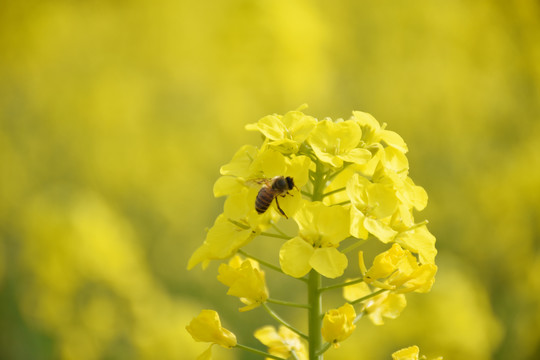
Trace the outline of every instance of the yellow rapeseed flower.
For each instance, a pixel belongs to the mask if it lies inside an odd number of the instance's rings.
[[[189,325],[186,326],[186,330],[188,331],[195,341],[202,342],[207,342],[211,343],[209,348],[204,353],[200,355],[198,359],[210,359],[211,355],[211,347],[213,344],[217,344],[223,347],[228,348],[235,347],[237,343],[236,336],[231,332],[221,326],[221,324],[218,313],[212,310],[202,310],[198,316],[191,321]]]
[[[242,261],[238,255],[229,260],[229,264],[220,264],[219,271],[218,280],[227,286],[229,286],[228,295],[237,296],[246,306],[240,309],[240,311],[247,311],[259,306],[265,302],[269,296],[265,280],[264,272],[260,270],[257,262],[249,259]]]
[[[322,331],[322,335],[324,340],[332,344],[337,348],[340,342],[344,340],[350,336],[356,327],[353,323],[356,317],[356,313],[352,305],[347,303],[337,309],[333,309],[327,312],[323,318]]]
[[[398,208],[398,200],[393,187],[387,184],[373,183],[364,177],[358,174],[354,174],[347,183],[347,192],[350,198],[352,204],[350,213],[351,223],[351,233],[354,237],[365,239],[371,233],[384,243],[392,241],[397,232],[389,225],[392,217]]]
[[[311,134],[308,141],[316,155],[322,162],[329,164],[336,168],[343,166],[343,161],[359,164],[365,164],[371,157],[371,152],[366,149],[358,147],[362,135],[362,131],[357,123],[353,121],[334,122],[327,119],[317,123],[316,127]]]
[[[278,115],[273,115],[265,116],[256,123],[246,125],[246,130],[259,131],[266,137],[268,146],[276,149],[285,154],[297,153],[301,144],[305,141],[317,123],[316,119],[297,110],[288,112],[284,116]]]
[[[303,201],[302,205],[294,217],[299,227],[299,234],[283,244],[280,250],[280,262],[282,270],[287,274],[294,277],[300,277],[305,275],[313,268],[325,277],[334,278],[342,275],[348,264],[347,257],[336,249],[340,242],[349,236],[349,227],[348,210],[341,206],[326,206],[320,202]]]
[[[437,266],[433,264],[425,264],[419,265],[415,257],[408,250],[404,250],[399,244],[394,244],[390,249],[376,256],[371,267],[364,275],[364,281],[379,287],[390,289],[396,292],[404,293],[413,291],[423,293],[427,292],[431,289],[437,269]],[[364,267],[362,258],[360,255],[360,269]],[[384,283],[380,282],[384,279]]]
[[[306,348],[304,344],[296,333],[284,326],[281,325],[278,332],[273,326],[266,326],[257,330],[254,335],[259,341],[268,347],[268,353],[285,359],[291,358],[293,351],[295,356],[294,358],[300,360],[308,360],[308,356]]]
[[[198,264],[202,262],[203,269],[207,267],[210,260],[225,259],[235,254],[238,249],[253,239],[257,235],[250,230],[240,228],[228,220],[224,215],[219,215],[213,227],[209,230],[205,241],[191,256],[188,263],[188,269],[191,269]]]

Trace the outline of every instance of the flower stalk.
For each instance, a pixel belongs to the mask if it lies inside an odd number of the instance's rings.
[[[321,280],[321,275],[316,271],[312,269],[309,275],[308,288],[308,302],[310,306],[308,314],[309,338],[309,360],[322,360],[323,356],[320,351],[322,347],[323,340],[322,339],[322,305]]]

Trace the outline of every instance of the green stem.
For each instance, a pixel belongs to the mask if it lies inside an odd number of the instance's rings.
[[[361,312],[357,315],[353,321],[353,324],[355,324],[365,315],[367,314],[365,313],[367,312],[363,311]]]
[[[309,339],[307,335],[303,333],[299,330],[294,327],[284,320],[271,309],[270,309],[266,303],[263,303],[263,308],[278,322],[284,326],[288,328],[300,336],[307,340]]]
[[[264,357],[279,360],[283,360],[283,358],[272,355],[266,352],[262,351],[243,345],[237,343],[235,347],[253,353],[260,355]]]
[[[381,289],[365,296],[350,302],[351,305],[353,305],[366,300],[370,298],[374,297],[386,291],[390,291],[387,289]]]
[[[283,274],[283,271],[278,267],[261,259],[254,256],[248,253],[241,249],[239,249],[238,252],[239,253],[248,258],[250,258],[267,267],[275,271],[279,272]]]
[[[308,311],[309,343],[309,360],[323,360],[323,356],[321,350],[323,346],[322,331],[321,333],[323,316],[322,307],[322,295],[321,288],[322,280],[321,276],[316,270],[312,269],[309,274],[308,281],[308,303],[310,307]],[[313,180],[313,190],[312,201],[322,201],[325,187],[325,178],[324,165],[319,160],[316,164],[316,171]]]
[[[328,286],[324,287],[320,289],[321,292],[329,290],[343,287],[352,285],[363,282],[364,281],[363,278],[358,278],[360,279],[351,280],[346,282]]]
[[[289,236],[282,231],[282,230],[278,228],[276,224],[272,223],[272,227],[280,234],[284,236],[288,239],[291,239],[291,236]]]
[[[265,232],[262,232],[258,235],[269,237],[279,238],[281,239],[288,240],[292,238],[288,236],[283,234],[277,234]]]
[[[243,255],[248,258],[250,258],[256,261],[260,264],[269,268],[270,269],[285,275],[289,276],[283,272],[280,267],[274,265],[270,263],[248,253],[241,249],[237,249],[239,250],[237,252]],[[308,279],[304,277],[298,278],[291,277],[294,279],[296,279],[305,283],[307,283]]]
[[[353,250],[362,245],[366,242],[366,240],[360,239],[360,240],[355,242],[344,249],[340,251],[345,254]]]
[[[326,342],[317,355],[321,355],[325,353],[331,346],[332,344],[328,342]]]
[[[308,309],[311,307],[307,304],[304,304],[291,302],[287,301],[280,300],[269,298],[266,301],[270,303],[287,306],[292,307],[304,308]]]
[[[324,194],[323,193],[323,197],[329,196],[336,193],[346,190],[345,186],[340,188],[336,189],[328,192]]]
[[[308,288],[308,302],[310,305],[308,316],[309,332],[309,360],[322,360],[323,356],[320,352],[323,342],[321,330],[322,326],[322,298],[320,288],[321,290],[321,276],[316,270],[312,269],[309,275]]]

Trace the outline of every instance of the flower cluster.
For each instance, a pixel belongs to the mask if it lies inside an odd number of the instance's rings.
[[[228,164],[222,166],[213,190],[216,197],[226,196],[223,210],[207,233],[206,239],[190,258],[188,268],[201,264],[205,268],[211,260],[231,259],[228,264],[220,264],[218,280],[230,288],[227,294],[239,297],[244,304],[240,311],[247,311],[261,305],[285,326],[277,332],[270,326],[258,331],[255,336],[270,348],[270,353],[286,357],[293,352],[303,354],[303,344],[298,336],[308,340],[310,357],[321,352],[322,340],[335,347],[352,333],[361,315],[367,315],[376,324],[383,324],[382,318],[396,318],[406,305],[405,294],[413,291],[422,293],[430,290],[437,270],[435,238],[426,227],[427,221],[415,222],[415,211],[422,211],[427,204],[427,194],[423,188],[416,185],[408,175],[407,145],[397,133],[388,130],[369,114],[355,111],[348,120],[319,120],[303,113],[300,109],[281,115],[270,115],[246,126],[247,130],[259,132],[264,138],[261,147],[246,145],[239,149]],[[310,332],[306,335],[285,323],[269,309],[267,303],[272,302],[256,257],[246,253],[242,248],[259,236],[283,239],[278,256],[279,267],[263,260],[262,264],[289,276],[309,283],[309,298],[316,302],[323,291],[318,278],[336,279],[342,276],[349,265],[348,255],[370,238],[376,239],[388,247],[386,251],[376,256],[371,267],[366,269],[363,251],[358,252],[359,277],[329,288],[343,288],[346,305],[312,317],[323,320],[318,324],[309,323]],[[294,223],[295,234],[288,234],[280,228],[280,222]],[[304,307],[316,312],[316,305],[309,303]],[[358,303],[360,307],[358,316],[353,306]],[[248,260],[241,260],[238,253],[248,256]],[[314,341],[316,349],[311,349],[314,336],[319,338]],[[294,334],[294,347],[290,335]]]

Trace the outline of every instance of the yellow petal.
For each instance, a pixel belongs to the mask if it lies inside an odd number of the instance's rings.
[[[342,160],[360,165],[365,164],[371,159],[372,155],[370,151],[366,149],[358,148],[356,148],[351,150],[346,153],[339,156]]]
[[[224,216],[219,215],[213,227],[208,231],[206,239],[202,245],[195,251],[189,260],[188,265],[188,270],[202,262],[204,268],[210,260],[225,259],[231,256],[242,246],[252,240],[255,235],[250,229],[242,229],[232,223]]]
[[[322,275],[328,278],[335,278],[343,275],[344,271],[348,265],[348,261],[346,256],[333,247],[328,247],[324,248],[319,248],[314,251],[309,263],[313,268]]]
[[[418,360],[419,358],[419,347],[415,345],[415,346],[408,347],[397,351],[392,354],[392,360]]]
[[[388,277],[395,271],[396,271],[406,253],[398,244],[394,244],[390,249],[376,256],[373,262],[372,266],[367,272],[365,276],[369,278],[374,280]]]
[[[380,325],[384,324],[383,318],[387,318],[394,319],[398,317],[401,312],[406,306],[406,300],[405,295],[385,292],[367,301],[365,309],[366,310],[371,321],[376,325]]]
[[[229,176],[221,176],[215,183],[213,189],[214,196],[217,197],[228,195],[237,192],[241,190],[243,186],[242,182],[237,177]]]
[[[425,225],[423,225],[401,233],[396,236],[395,241],[400,244],[403,248],[407,249],[414,253],[418,253],[420,262],[422,264],[429,263],[434,264],[437,251],[435,247],[435,238],[429,231]]]
[[[236,346],[236,336],[231,332],[221,326],[221,324],[218,313],[212,310],[202,310],[200,314],[190,322],[190,324],[186,326],[187,331],[191,334],[195,341],[204,342],[209,342],[217,344],[227,348],[230,348]]]
[[[279,255],[281,268],[286,274],[296,278],[306,275],[311,269],[309,261],[314,251],[313,247],[305,241],[299,237],[296,237],[282,244]]]
[[[249,168],[253,160],[257,156],[258,150],[255,146],[249,145],[243,145],[235,154],[231,162],[227,164],[222,166],[220,170],[221,175],[230,175],[244,178],[249,176]]]
[[[212,358],[212,346],[215,344],[211,344],[208,348],[207,350],[206,350],[200,355],[195,359],[197,360],[211,360]]]
[[[259,120],[257,123],[253,124],[246,125],[246,130],[257,130],[259,131],[268,138],[272,140],[277,140],[282,139],[287,131],[286,127],[281,120],[280,116],[274,115],[268,115]]]
[[[388,243],[393,240],[397,232],[389,226],[385,224],[381,221],[370,217],[366,217],[364,221],[364,226],[367,231],[375,236],[384,243]]]
[[[364,221],[366,218],[364,214],[359,210],[356,207],[352,206],[350,210],[350,231],[351,235],[357,238],[362,239],[367,239],[369,234],[364,225]]]
[[[351,302],[361,298],[368,295],[372,293],[371,289],[369,287],[365,282],[363,282],[356,284],[347,286],[343,288],[343,296],[346,300]]]
[[[328,311],[323,318],[322,331],[322,335],[325,341],[333,344],[337,347],[338,343],[344,340],[350,336],[356,327],[353,323],[356,316],[355,310],[351,304],[346,303],[342,307]]]

